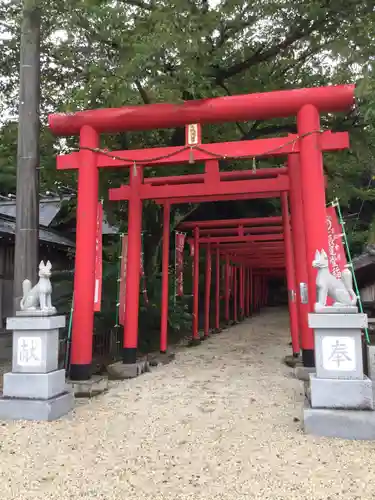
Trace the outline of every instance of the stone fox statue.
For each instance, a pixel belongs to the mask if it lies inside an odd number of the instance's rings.
[[[39,265],[39,281],[33,288],[31,281],[27,279],[24,280],[22,285],[23,289],[23,296],[20,302],[20,306],[21,310],[35,310],[39,308],[43,311],[55,311],[55,309],[52,305],[51,300],[52,286],[50,281],[52,265],[49,260],[45,265],[42,260]]]
[[[331,274],[328,268],[328,258],[326,252],[322,249],[320,253],[317,249],[312,265],[313,267],[318,269],[316,282],[317,288],[317,302],[316,306],[324,307],[328,296],[332,298],[335,301],[333,305],[334,307],[345,306],[356,306],[357,298],[352,285],[352,275],[349,269],[343,270],[341,274],[341,281]]]

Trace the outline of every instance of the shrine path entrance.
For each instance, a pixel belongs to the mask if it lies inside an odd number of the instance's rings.
[[[130,381],[116,382],[108,393],[90,402],[81,402],[70,417],[51,423],[10,423],[0,427],[2,500],[18,499],[89,500],[96,498],[103,500],[156,500],[219,499],[229,500],[268,499],[372,499],[375,486],[373,463],[375,444],[368,442],[349,442],[311,437],[302,434],[298,419],[302,405],[302,383],[292,377],[291,370],[282,364],[283,357],[290,351],[287,310],[272,308],[204,342],[194,349],[183,349],[177,353],[176,361]]]

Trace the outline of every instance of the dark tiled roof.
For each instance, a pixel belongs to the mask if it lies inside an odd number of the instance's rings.
[[[71,200],[71,196],[65,196],[61,198],[56,197],[46,198],[41,198],[39,205],[39,225],[45,228],[49,227],[61,209],[63,202]],[[16,214],[16,201],[14,198],[7,200],[0,200],[0,216],[3,215],[15,220]],[[106,214],[104,214],[102,228],[102,233],[105,235],[118,234],[118,229],[107,222],[106,218]]]
[[[75,243],[66,237],[50,230],[46,228],[39,228],[39,240],[45,243],[54,244],[65,247],[75,248]],[[7,235],[15,235],[16,223],[12,218],[0,215],[0,234]]]
[[[41,226],[48,227],[60,211],[63,202],[69,200],[70,197],[65,197],[63,198],[50,198],[41,199],[39,205],[39,223]],[[16,201],[14,198],[9,200],[0,200],[0,215],[5,215],[14,218],[16,217]]]

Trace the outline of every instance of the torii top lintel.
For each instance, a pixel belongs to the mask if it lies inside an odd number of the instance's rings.
[[[127,106],[119,108],[106,108],[69,113],[49,114],[48,121],[51,131],[58,136],[78,135],[82,127],[90,126],[98,132],[103,133],[181,127],[191,123],[198,123],[202,124],[211,123],[244,121],[286,117],[296,115],[302,106],[309,104],[314,105],[320,113],[347,111],[353,106],[355,85],[339,85],[333,86],[287,90],[212,98],[184,102],[180,104],[154,104],[138,106]]]
[[[282,223],[282,216],[269,216],[267,217],[239,218],[240,219],[221,219],[219,220],[215,219],[211,220],[195,221],[189,221],[183,222],[179,224],[178,229],[193,229],[197,227],[204,229],[213,228],[235,228],[239,226],[259,226],[264,225],[264,226]]]

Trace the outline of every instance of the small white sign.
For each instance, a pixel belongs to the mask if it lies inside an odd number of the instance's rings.
[[[188,145],[197,145],[199,140],[199,129],[198,124],[189,124],[188,127]]]
[[[42,339],[39,337],[19,337],[17,347],[17,364],[20,366],[28,367],[28,366],[32,367],[39,366],[42,360]]]
[[[337,337],[327,336],[322,338],[322,362],[324,370],[337,371],[355,371],[356,367],[355,339],[351,337]]]
[[[305,283],[300,283],[300,298],[301,304],[307,304],[308,302],[308,293],[307,284]]]
[[[94,299],[94,303],[97,303],[99,299],[99,293],[100,281],[99,279],[95,279],[95,286]]]

